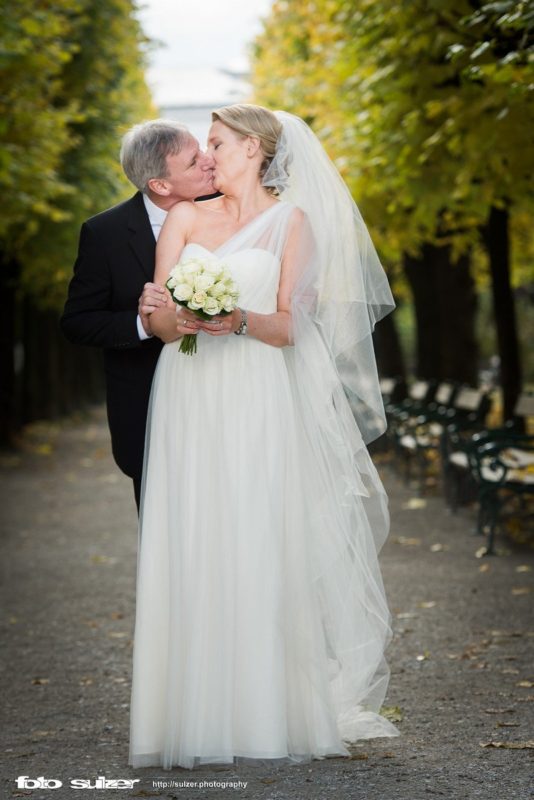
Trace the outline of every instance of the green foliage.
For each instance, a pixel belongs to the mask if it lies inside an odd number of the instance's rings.
[[[390,3],[385,0],[278,0],[256,44],[253,79],[257,100],[273,107],[281,106],[308,119],[339,167],[372,230],[383,258],[394,264],[403,252],[416,252],[423,242],[451,241],[458,252],[474,246],[491,206],[505,204],[531,211],[534,197],[531,179],[533,172],[534,89],[531,28],[533,13],[530,3],[484,3],[475,15],[469,0],[416,0]]]
[[[71,39],[72,25],[69,9],[78,9],[80,4],[69,0],[60,0],[47,7],[42,3],[37,11],[33,0],[20,0],[16,3],[1,0],[3,26],[0,43],[0,188],[3,200],[3,212],[0,216],[0,239],[5,240],[6,236],[16,231],[16,244],[35,230],[36,216],[45,216],[57,222],[64,216],[53,202],[69,192],[69,186],[59,178],[58,171],[71,139],[69,128],[77,113],[77,103],[58,103],[57,98],[61,85],[62,73],[74,56],[75,44]]]
[[[75,254],[80,223],[87,217],[122,199],[130,191],[117,162],[121,132],[134,122],[151,115],[153,110],[144,78],[143,38],[132,0],[55,0],[37,12],[32,0],[18,0],[17,4],[8,4],[4,15],[8,22],[1,47],[2,83],[6,88],[4,122],[0,128],[0,176],[6,208],[0,229],[2,248],[21,263],[21,288],[45,306],[61,307]]]

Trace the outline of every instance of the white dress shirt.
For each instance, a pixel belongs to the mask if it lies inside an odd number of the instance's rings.
[[[161,228],[166,218],[168,212],[165,210],[159,207],[145,194],[143,194],[143,199],[155,240],[157,242]],[[144,328],[139,315],[137,317],[137,327],[139,339],[144,340],[152,337],[144,330]]]

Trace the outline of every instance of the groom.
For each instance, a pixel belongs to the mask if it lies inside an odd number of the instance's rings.
[[[156,241],[168,210],[177,202],[212,194],[213,160],[199,149],[199,144],[185,126],[170,120],[153,120],[133,127],[124,137],[121,152],[121,164],[126,175],[138,190],[132,198],[87,220],[81,229],[78,253],[61,322],[63,333],[73,343],[103,348],[107,391],[107,410],[114,458],[120,469],[133,479],[136,503],[139,509],[146,419],[152,378],[163,341],[152,336],[149,314],[158,304],[156,287],[152,284]],[[164,322],[165,333],[161,338],[168,342],[177,338],[176,312],[170,308]]]

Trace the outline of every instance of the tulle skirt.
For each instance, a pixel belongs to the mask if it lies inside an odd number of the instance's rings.
[[[131,718],[130,763],[135,767],[158,765],[166,768],[249,759],[307,760],[332,755],[347,755],[347,742],[372,736],[396,735],[393,726],[377,714],[388,681],[383,652],[389,638],[389,624],[371,528],[386,521],[385,499],[377,477],[365,451],[360,451],[360,469],[353,486],[345,486],[345,477],[330,473],[334,466],[300,424],[290,362],[284,351],[245,337],[200,337],[196,356],[181,355],[175,343],[162,350],[152,391],[141,514]]]

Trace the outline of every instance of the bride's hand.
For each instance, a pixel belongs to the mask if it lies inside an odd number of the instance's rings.
[[[227,335],[236,331],[239,327],[241,323],[241,312],[237,308],[229,314],[225,315],[219,315],[215,316],[209,321],[200,320],[200,329],[213,336],[218,336]]]
[[[195,335],[202,329],[201,324],[202,322],[197,315],[182,306],[178,305],[176,309],[177,325],[177,329],[179,336],[189,335],[190,334]]]

